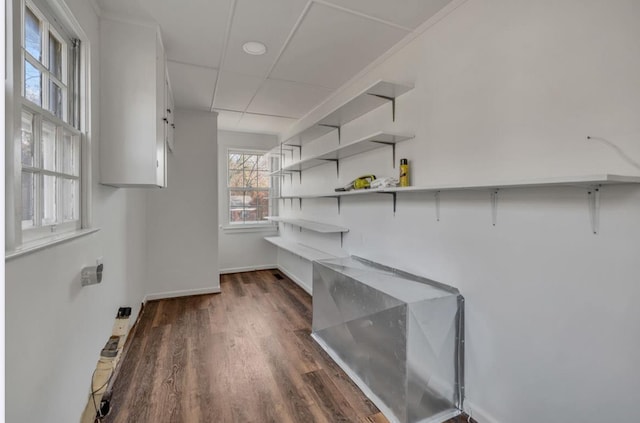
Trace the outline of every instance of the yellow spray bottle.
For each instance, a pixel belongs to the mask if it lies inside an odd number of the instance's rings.
[[[409,170],[408,159],[404,158],[400,160],[400,165],[399,186],[401,187],[405,187],[409,186]]]

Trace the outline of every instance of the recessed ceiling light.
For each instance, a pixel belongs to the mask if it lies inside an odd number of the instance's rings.
[[[255,55],[262,55],[266,53],[267,49],[265,45],[263,43],[255,41],[248,41],[250,42],[246,42],[243,46],[243,50],[248,54]]]

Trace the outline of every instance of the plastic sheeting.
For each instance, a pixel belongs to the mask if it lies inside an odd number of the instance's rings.
[[[441,422],[460,414],[464,394],[463,373],[464,299],[455,288],[355,257],[318,261],[313,264],[313,337],[344,370],[392,423],[422,423]]]

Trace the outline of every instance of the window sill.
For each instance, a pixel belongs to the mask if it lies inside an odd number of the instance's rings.
[[[257,224],[235,225],[227,225],[221,226],[222,231],[230,234],[237,233],[265,232],[277,232],[277,227],[269,222],[264,224]]]
[[[60,234],[45,238],[25,243],[16,249],[16,250],[5,252],[5,259],[6,261],[25,255],[79,238],[98,232],[101,228],[91,228],[89,229],[83,229],[67,233]]]

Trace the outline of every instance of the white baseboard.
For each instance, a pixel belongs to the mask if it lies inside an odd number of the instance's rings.
[[[308,287],[303,281],[294,275],[283,268],[282,266],[278,266],[277,269],[283,273],[292,280],[310,295],[312,296],[312,288]]]
[[[493,417],[484,410],[473,403],[469,401],[465,398],[463,409],[463,411],[479,423],[499,423],[498,420]]]
[[[225,274],[245,272],[261,270],[265,270],[276,269],[279,267],[275,264],[271,265],[250,266],[234,268],[220,269],[219,273],[221,274]]]
[[[218,293],[222,292],[219,286],[215,287],[195,289],[165,292],[148,294],[144,297],[143,302],[145,303],[148,301],[163,299],[180,297],[187,296],[209,294]]]

